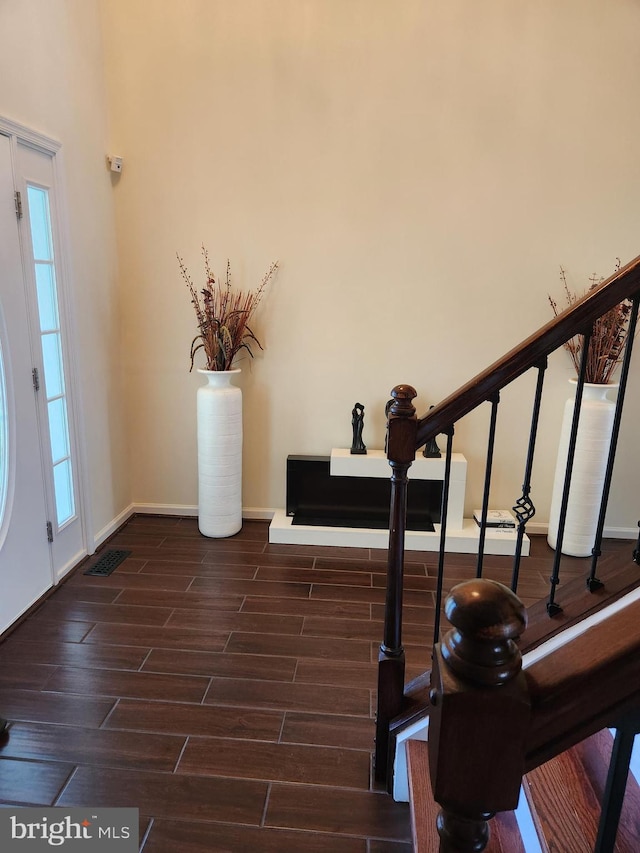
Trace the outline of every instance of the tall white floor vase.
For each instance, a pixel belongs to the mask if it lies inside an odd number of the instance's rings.
[[[582,402],[562,547],[563,554],[579,557],[590,556],[593,548],[599,513],[615,411],[615,402],[607,398],[607,394],[617,388],[617,384],[601,385],[584,383]],[[557,458],[549,521],[548,542],[552,549],[556,546],[570,435],[574,409],[574,398],[569,398],[565,406]]]
[[[240,373],[240,368],[227,371],[198,370],[207,380],[207,385],[198,388],[197,395],[198,496],[198,519],[200,532],[205,536],[218,538],[232,536],[242,528],[242,393],[240,388],[231,384],[233,377]]]

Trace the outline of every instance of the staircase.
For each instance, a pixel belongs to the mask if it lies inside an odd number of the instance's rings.
[[[501,811],[489,822],[490,834],[486,847],[440,846],[435,826],[441,808],[434,800],[431,780],[443,776],[440,758],[444,755],[444,783],[439,787],[446,791],[456,773],[473,775],[473,767],[486,774],[486,746],[468,740],[479,709],[478,740],[492,736],[482,721],[482,705],[491,700],[486,686],[478,691],[471,680],[456,678],[449,685],[435,673],[431,681],[437,685],[437,696],[423,684],[415,685],[414,701],[426,703],[413,720],[436,715],[436,728],[433,738],[437,759],[429,761],[430,745],[424,740],[408,739],[398,751],[405,749],[415,851],[479,850],[532,853],[637,853],[640,849],[640,788],[632,773],[627,774],[636,733],[640,731],[639,664],[640,642],[632,629],[640,623],[639,567],[634,564],[610,567],[598,597],[599,606],[592,606],[589,622],[595,623],[585,631],[585,621],[573,619],[573,626],[558,633],[544,644],[540,644],[540,608],[534,608],[530,650],[524,654],[524,673],[532,712],[523,750],[524,768],[518,811]],[[513,762],[503,760],[517,739],[517,729],[511,728],[512,705],[505,718],[497,704],[493,709],[503,741],[492,756],[498,777]],[[446,601],[454,624],[464,636],[456,642],[467,651],[474,630],[470,618],[458,619],[450,598]],[[561,599],[570,612],[585,593],[578,581],[567,584]],[[451,645],[452,630],[436,648],[434,666],[443,667],[442,648]],[[476,711],[468,714],[455,705],[462,699],[476,705]],[[604,719],[620,721],[616,732],[600,727]],[[453,592],[459,597],[463,586],[483,587],[484,580],[459,585]],[[454,700],[446,712],[439,707],[450,691]],[[635,773],[640,776],[640,746],[636,751]],[[447,729],[437,718],[448,716],[454,723]],[[455,741],[463,738],[462,755],[456,754]],[[520,639],[521,646],[528,647],[529,628]],[[590,699],[593,683],[600,695]],[[611,581],[611,602],[604,592]],[[486,780],[477,786],[483,798]],[[568,714],[573,726],[567,726],[562,718]],[[461,787],[473,790],[475,785],[464,783]],[[449,762],[457,763],[457,770],[450,769]],[[395,733],[400,742],[401,729]]]
[[[411,402],[417,393],[409,386],[395,386],[388,406],[387,457],[392,470],[387,583],[384,633],[379,655],[375,769],[377,780],[393,791],[397,757],[405,757],[401,743],[410,729],[419,739],[405,743],[416,850],[444,852],[494,850],[530,852],[513,813],[522,786],[539,840],[533,849],[561,853],[640,851],[640,794],[636,781],[625,778],[634,736],[640,729],[640,600],[627,601],[626,594],[640,582],[640,544],[626,564],[611,563],[602,553],[604,521],[640,303],[640,258],[635,259],[565,312],[419,419]],[[581,580],[560,586],[563,540],[592,324],[624,300],[630,300],[629,325],[600,510],[589,569]],[[529,627],[517,596],[521,551],[528,521],[535,515],[531,477],[547,356],[578,334],[583,336],[583,358],[579,372],[555,555],[550,568],[549,598],[529,608]],[[402,629],[404,546],[408,471],[417,450],[440,434],[447,436],[436,598],[433,669],[406,685]],[[518,535],[510,590],[484,578],[484,532],[489,501],[496,425],[501,389],[530,369],[538,371],[521,497],[514,501]],[[440,625],[445,586],[448,479],[456,421],[484,403],[491,404],[477,580],[454,588],[443,609],[454,627],[441,637]],[[607,619],[580,635],[581,626],[606,604]],[[611,613],[607,603],[619,599],[626,607]],[[429,746],[419,730],[429,724]],[[555,636],[555,650],[547,652],[547,640]],[[608,728],[617,729],[615,742]]]
[[[492,853],[592,853],[596,843],[600,810],[614,739],[610,730],[603,730],[528,774],[523,778],[521,798],[525,799],[534,827],[533,831],[525,826],[523,832],[516,812],[501,812],[490,822],[490,839],[484,851]],[[411,811],[414,853],[433,853],[438,844],[435,828],[439,807],[433,799],[428,769],[427,742],[412,740],[406,745],[411,784]],[[628,778],[614,851],[618,853],[636,853],[640,848],[640,787],[631,773]]]

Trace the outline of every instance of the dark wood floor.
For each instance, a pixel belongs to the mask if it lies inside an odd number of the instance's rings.
[[[372,784],[371,767],[377,650],[381,638],[386,562],[384,551],[269,545],[267,523],[246,521],[240,534],[224,541],[201,538],[194,519],[135,517],[105,547],[130,549],[132,554],[108,577],[85,576],[82,565],[0,645],[0,714],[12,722],[0,748],[0,804],[137,807],[140,812],[140,849],[147,853],[411,853],[408,805],[395,803]],[[429,667],[436,554],[411,553],[406,567],[404,628],[409,678]],[[523,561],[520,591],[526,604],[544,596],[549,569],[546,541],[534,537],[531,556]],[[474,574],[475,559],[452,554],[447,563],[447,587]],[[486,575],[507,582],[511,558],[486,557]],[[569,561],[568,574],[584,570],[584,561]]]

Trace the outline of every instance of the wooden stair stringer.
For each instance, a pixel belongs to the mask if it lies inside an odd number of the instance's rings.
[[[411,737],[420,737],[416,729],[427,729],[430,710],[429,692],[430,688],[430,671],[427,671],[408,683],[405,687],[403,712],[393,719],[389,727],[389,769],[390,775],[388,780],[389,790],[397,801],[407,801],[409,796],[408,789],[408,774],[405,755],[402,749],[404,743]]]
[[[403,705],[403,711],[391,721],[390,730],[392,736],[398,736],[407,726],[411,725],[422,717],[428,717],[430,703],[429,696],[431,675],[431,671],[427,670],[406,684],[404,688]]]
[[[611,569],[606,563],[600,567],[598,575],[604,585],[600,590],[589,592],[584,578],[574,578],[559,586],[556,595],[556,603],[563,609],[557,616],[549,617],[546,608],[546,600],[539,601],[527,608],[528,624],[519,642],[522,653],[530,651],[567,628],[615,601],[634,589],[640,582],[640,567],[630,560],[625,566],[614,565]]]

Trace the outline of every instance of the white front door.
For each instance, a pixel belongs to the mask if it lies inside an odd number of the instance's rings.
[[[4,130],[0,121],[0,633],[87,554],[83,523],[77,430],[74,403],[74,367],[68,355],[72,348],[64,288],[64,260],[60,237],[58,201],[54,167],[55,143],[50,149],[25,136]]]
[[[59,218],[52,155],[23,142],[16,145],[17,185],[22,200],[22,216],[20,221],[23,267],[30,317],[32,358],[38,372],[36,399],[40,429],[40,442],[50,529],[52,557],[55,583],[85,555],[80,495],[79,458],[74,414],[73,365],[69,357],[70,344],[63,289],[64,279],[61,242],[57,225]]]
[[[32,360],[28,317],[17,219],[14,207],[14,186],[9,137],[0,135],[0,445],[0,633],[4,630],[51,586],[53,581],[51,555],[46,533],[47,516],[36,399],[32,379]]]

